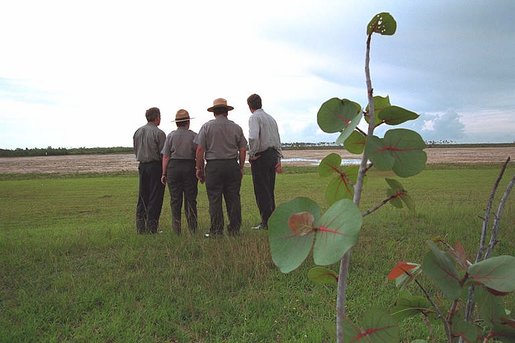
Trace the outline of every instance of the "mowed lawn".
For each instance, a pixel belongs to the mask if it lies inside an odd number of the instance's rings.
[[[0,342],[333,342],[336,287],[313,284],[305,276],[313,264],[310,257],[299,269],[284,275],[274,265],[271,259],[266,231],[253,231],[249,228],[259,222],[250,175],[244,176],[241,194],[243,217],[242,235],[234,238],[204,239],[202,233],[208,230],[209,220],[207,199],[204,186],[200,184],[198,202],[200,229],[197,235],[191,236],[183,224],[183,236],[172,234],[168,190],[165,196],[160,235],[141,235],[135,234],[134,217],[138,183],[137,174],[45,177],[41,176],[2,176],[0,183]],[[399,291],[385,277],[398,260],[421,262],[428,248],[425,242],[438,235],[451,243],[461,241],[471,259],[475,258],[486,202],[499,171],[500,166],[432,167],[415,177],[400,180],[417,203],[415,215],[388,205],[365,218],[358,244],[353,248],[347,297],[348,313],[351,318],[359,318],[370,307],[388,309],[394,302]],[[298,196],[310,197],[326,209],[324,194],[328,180],[319,177],[315,168],[286,168],[286,173],[278,175],[276,193],[278,204]],[[493,254],[515,254],[515,202],[513,193],[502,216],[499,242]],[[367,179],[361,207],[364,211],[385,199],[387,173],[371,172]],[[427,337],[428,331],[420,319],[401,323],[403,341]],[[500,186],[498,200],[515,170],[512,164]],[[503,298],[509,308],[515,310],[514,295]],[[434,293],[436,289],[427,283],[427,289]]]

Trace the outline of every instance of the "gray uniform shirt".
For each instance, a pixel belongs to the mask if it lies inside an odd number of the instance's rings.
[[[170,132],[166,138],[162,152],[162,154],[166,156],[170,156],[170,159],[180,159],[195,160],[196,147],[197,145],[193,142],[197,135],[194,131],[187,129],[184,127],[178,127],[177,130]]]
[[[249,143],[250,147],[249,152],[249,158],[254,158],[257,154],[270,148],[274,148],[278,152],[279,156],[282,156],[280,137],[277,124],[274,118],[261,109],[258,109],[253,112],[249,119]]]
[[[141,127],[134,133],[133,140],[133,146],[137,161],[144,163],[156,161],[161,161],[161,152],[165,143],[166,135],[163,131],[158,128],[156,124],[152,122],[148,122],[147,124]]]
[[[244,136],[242,128],[237,124],[230,120],[224,115],[217,115],[214,119],[207,122],[202,126],[195,140],[196,143],[204,149],[206,160],[225,159],[235,159],[239,157],[239,149],[247,147],[247,141]]]

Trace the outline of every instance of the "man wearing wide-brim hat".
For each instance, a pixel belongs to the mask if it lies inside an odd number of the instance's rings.
[[[170,202],[172,217],[172,229],[176,234],[181,234],[181,215],[183,200],[184,200],[186,217],[189,229],[192,234],[197,230],[197,205],[198,183],[195,171],[195,165],[196,143],[193,142],[197,135],[194,131],[190,130],[190,117],[188,111],[184,109],[179,109],[176,114],[175,118],[172,122],[176,123],[178,129],[169,133],[166,138],[162,153],[163,156],[162,165],[163,174],[161,178],[161,182],[168,185],[170,196]]]
[[[225,201],[229,223],[227,229],[229,235],[239,235],[241,224],[241,208],[240,191],[246,154],[247,141],[240,126],[228,119],[228,112],[234,109],[224,98],[218,98],[213,101],[213,105],[206,110],[213,113],[215,118],[205,123],[201,128],[195,140],[197,144],[196,157],[196,174],[201,183],[205,181],[209,204],[209,210],[211,223],[209,232],[206,237],[218,236],[223,234],[224,220],[222,205],[222,195]]]

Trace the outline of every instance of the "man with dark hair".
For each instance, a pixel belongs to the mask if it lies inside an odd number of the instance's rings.
[[[159,108],[153,107],[146,111],[147,124],[141,127],[134,133],[133,140],[133,145],[136,158],[139,162],[138,170],[139,172],[139,193],[136,214],[136,225],[138,233],[157,233],[162,206],[164,193],[164,186],[160,180],[162,172],[161,153],[166,137],[165,133],[158,128],[161,121],[161,117]]]
[[[181,211],[184,198],[186,217],[189,229],[191,233],[195,233],[197,226],[197,207],[198,181],[196,177],[195,164],[196,144],[193,142],[197,135],[194,131],[190,130],[190,117],[188,111],[181,109],[178,110],[174,121],[177,125],[177,129],[168,134],[162,151],[163,159],[162,164],[163,174],[161,178],[163,185],[167,183],[170,195],[170,203],[172,215],[172,228],[177,234],[181,234]]]
[[[275,172],[281,173],[281,162],[282,152],[279,132],[277,124],[273,117],[265,112],[262,108],[262,101],[260,96],[256,94],[252,94],[247,98],[247,103],[252,114],[249,119],[249,160],[251,168],[254,190],[257,205],[260,213],[261,222],[252,229],[268,229],[268,220],[275,208],[275,197],[274,193],[275,185]]]
[[[223,234],[224,220],[222,206],[222,195],[225,200],[229,220],[228,235],[239,235],[241,224],[241,206],[240,191],[246,154],[247,141],[244,136],[242,128],[232,121],[228,120],[228,111],[233,110],[233,106],[228,106],[226,100],[222,98],[214,99],[213,106],[206,110],[213,112],[215,119],[209,121],[202,126],[195,141],[198,145],[196,153],[196,176],[202,182],[206,181],[206,187],[209,203],[209,210],[211,222],[210,231],[204,236],[211,237]],[[204,171],[204,160],[208,161]]]

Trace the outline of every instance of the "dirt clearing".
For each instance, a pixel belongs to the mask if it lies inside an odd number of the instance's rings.
[[[0,174],[27,174],[31,173],[58,174],[93,173],[113,172],[136,171],[138,163],[133,154],[108,154],[104,155],[78,155],[56,156],[28,157],[0,158]],[[425,150],[428,156],[428,164],[444,163],[465,164],[479,163],[500,165],[510,156],[515,158],[515,147],[485,147],[463,148],[429,148]],[[360,156],[350,154],[342,149],[328,149],[310,150],[283,150],[283,166],[294,165],[298,166],[315,165],[330,153],[339,153],[347,163],[358,163]]]

